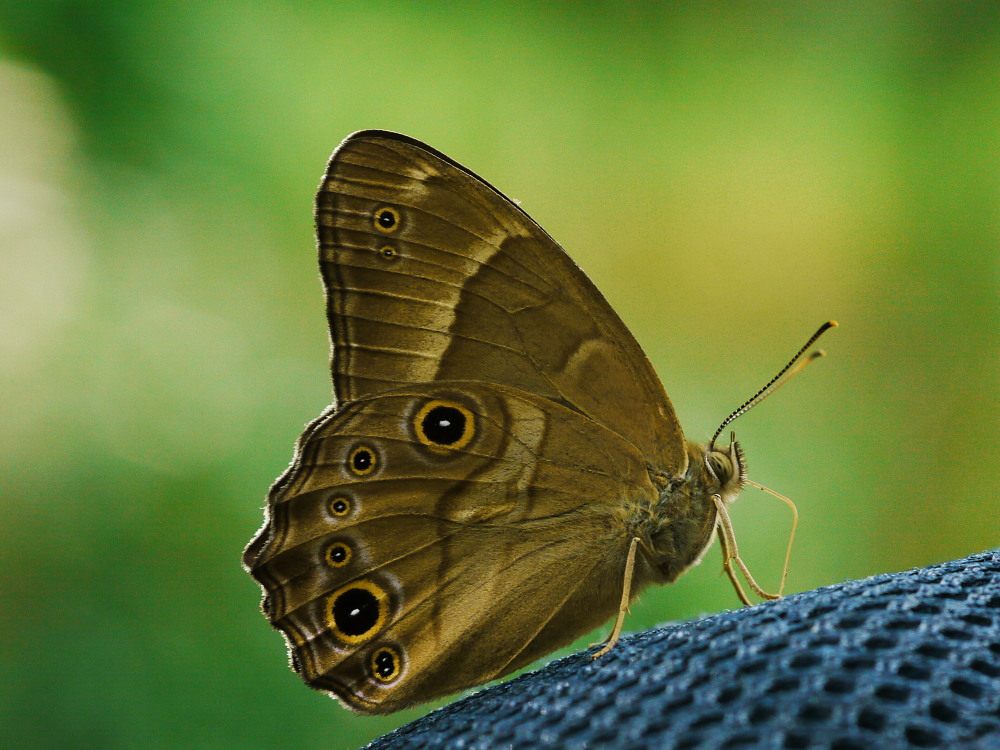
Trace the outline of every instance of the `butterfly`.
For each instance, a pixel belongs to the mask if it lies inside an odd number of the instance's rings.
[[[293,667],[311,687],[331,693],[357,713],[387,713],[500,678],[616,617],[614,628],[599,656],[616,643],[628,604],[648,585],[670,583],[699,561],[718,533],[727,571],[737,587],[734,565],[749,575],[739,558],[726,510],[747,482],[743,452],[733,439],[728,446],[686,440],[664,388],[634,337],[590,280],[551,237],[511,200],[469,170],[418,140],[386,131],[361,131],[350,136],[334,151],[318,192],[315,215],[330,334],[334,402],[304,430],[291,463],[269,491],[264,524],[243,553],[243,565],[264,591],[264,615],[286,638]]]

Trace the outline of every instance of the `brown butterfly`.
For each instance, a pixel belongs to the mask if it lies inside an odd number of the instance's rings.
[[[666,393],[640,346],[597,289],[554,240],[511,200],[456,162],[414,139],[383,131],[362,131],[349,136],[332,156],[317,196],[316,221],[331,340],[334,403],[307,427],[297,444],[293,462],[270,490],[264,524],[245,551],[242,564],[264,589],[264,614],[287,639],[293,667],[311,687],[332,693],[358,713],[387,713],[492,680],[524,666],[616,616],[604,653],[616,642],[628,604],[647,584],[672,582],[700,559],[719,530],[728,574],[741,566],[725,510],[745,484],[745,462],[736,441],[725,447],[686,441]]]

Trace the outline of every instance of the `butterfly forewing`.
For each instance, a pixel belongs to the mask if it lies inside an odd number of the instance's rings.
[[[378,131],[365,131],[349,137],[333,155],[316,201],[321,267],[327,289],[335,394],[342,403],[409,383],[459,379],[508,385],[549,398],[586,414],[631,441],[657,467],[669,473],[682,471],[686,461],[682,432],[660,381],[630,332],[593,285],[563,250],[518,207],[481,179],[429,147],[405,137]]]

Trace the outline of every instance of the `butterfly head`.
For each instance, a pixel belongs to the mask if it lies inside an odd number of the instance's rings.
[[[683,473],[659,484],[660,492],[650,539],[662,575],[668,583],[700,560],[711,543],[726,514],[726,507],[734,501],[748,481],[744,453],[731,432],[730,445],[723,447],[716,442],[728,425],[766,398],[809,363],[822,356],[822,350],[815,350],[806,359],[801,358],[824,332],[837,325],[836,321],[829,321],[821,326],[778,374],[726,418],[721,424],[708,443],[687,442],[687,466]]]
[[[703,451],[703,459],[704,475],[702,479],[703,486],[710,490],[709,494],[719,494],[727,505],[735,499],[746,484],[747,472],[743,450],[733,435],[729,446],[725,448],[715,445],[696,445],[694,449]]]

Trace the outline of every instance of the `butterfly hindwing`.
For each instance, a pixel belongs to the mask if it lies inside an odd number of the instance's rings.
[[[530,393],[499,386],[443,381],[421,390],[408,386],[358,400],[320,419],[300,442],[293,465],[269,497],[269,518],[245,563],[267,592],[265,613],[286,636],[297,669],[312,686],[332,692],[357,711],[388,712],[502,676],[601,624],[617,611],[625,555],[630,539],[624,520],[628,509],[656,498],[642,456],[616,434],[569,409]]]

